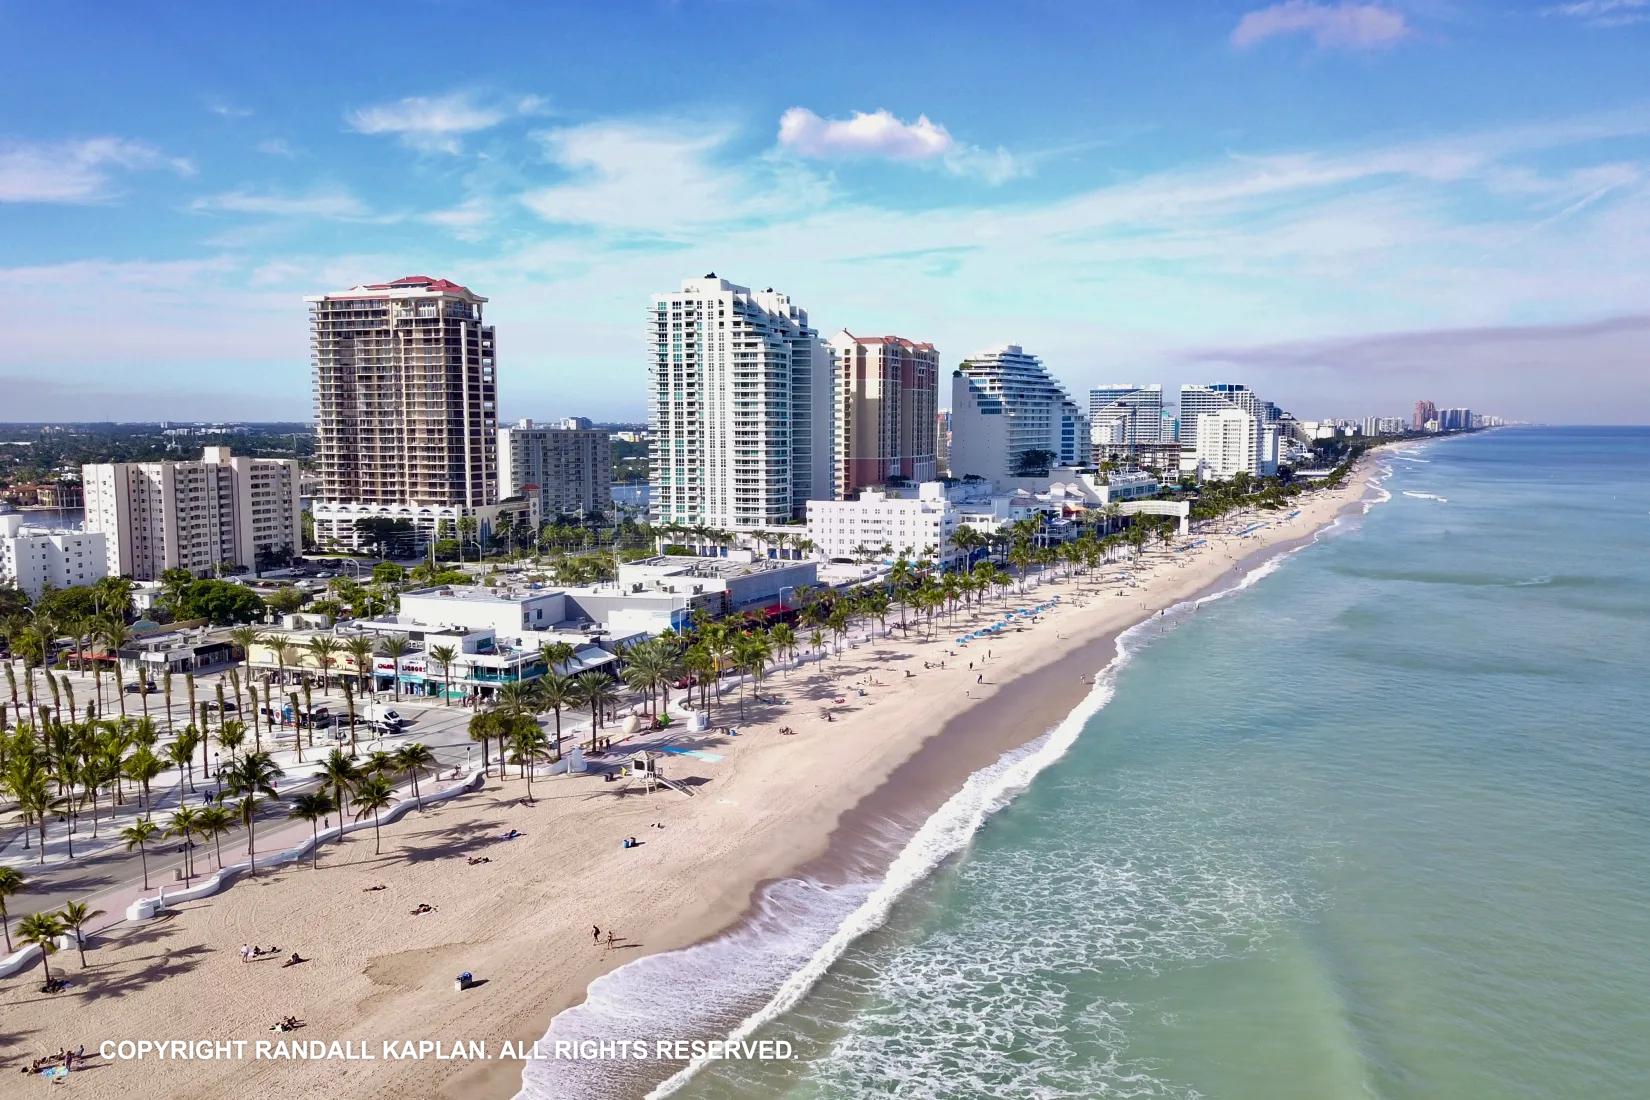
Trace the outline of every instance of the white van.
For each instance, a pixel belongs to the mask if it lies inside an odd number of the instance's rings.
[[[371,725],[382,726],[397,730],[407,725],[407,720],[392,707],[374,704],[366,706],[363,710],[362,717]]]

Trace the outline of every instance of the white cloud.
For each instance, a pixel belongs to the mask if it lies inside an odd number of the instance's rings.
[[[422,151],[455,154],[461,151],[463,135],[490,129],[515,115],[534,115],[544,113],[545,101],[539,96],[526,96],[509,103],[483,104],[468,92],[456,92],[441,96],[413,96],[391,102],[355,109],[345,116],[350,128],[360,133],[394,135],[411,147]]]
[[[923,114],[911,123],[903,122],[884,108],[870,113],[856,111],[848,120],[827,120],[805,107],[791,107],[781,117],[778,139],[781,145],[808,157],[861,157],[865,156],[920,160],[942,156],[956,144],[944,126],[933,123]]]
[[[255,149],[258,153],[285,158],[291,158],[297,155],[290,143],[283,139],[267,139],[256,144]]]
[[[707,225],[724,225],[761,219],[824,202],[827,193],[819,180],[789,165],[767,162],[735,166],[723,165],[719,156],[734,135],[732,127],[679,120],[652,122],[599,122],[537,134],[548,160],[568,176],[563,182],[527,191],[521,200],[545,221],[675,238]]]
[[[938,164],[954,174],[979,178],[996,185],[1026,173],[1026,166],[1002,148],[987,150],[956,141],[946,127],[920,114],[914,122],[903,121],[884,108],[871,112],[854,112],[849,119],[825,119],[808,108],[797,106],[786,110],[780,118],[778,137],[780,148],[814,159],[877,158]]]
[[[235,119],[249,117],[254,113],[252,109],[242,107],[227,101],[215,100],[207,104],[208,111],[222,118],[229,119]]]
[[[340,189],[320,189],[305,194],[289,195],[241,189],[195,199],[190,208],[197,211],[261,215],[280,217],[304,217],[347,220],[363,219],[371,215],[364,203],[350,192]]]
[[[1286,0],[1271,6],[1246,13],[1231,33],[1230,42],[1238,48],[1247,48],[1272,38],[1293,35],[1308,35],[1320,48],[1375,49],[1389,47],[1410,36],[1412,32],[1402,12],[1378,4],[1348,2],[1336,4],[1319,3],[1312,0]]]
[[[1650,22],[1650,0],[1578,0],[1544,9],[1543,14],[1564,16],[1577,19],[1589,26],[1607,28]]]
[[[120,138],[104,137],[54,143],[0,143],[0,202],[93,203],[110,199],[114,190],[111,174],[117,170],[167,170],[181,176],[193,175],[194,167],[187,159],[169,156],[144,143]]]

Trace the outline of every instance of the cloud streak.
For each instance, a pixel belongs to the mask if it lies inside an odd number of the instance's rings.
[[[1612,28],[1650,22],[1650,0],[1577,0],[1544,9],[1543,14],[1563,16],[1579,20],[1589,26],[1600,28]]]
[[[1286,0],[1271,6],[1246,13],[1230,34],[1231,45],[1244,50],[1275,38],[1295,36],[1309,37],[1320,49],[1370,50],[1390,47],[1409,37],[1412,32],[1402,12],[1376,4],[1348,2],[1335,4],[1319,3],[1308,0]]]
[[[191,203],[191,210],[203,212],[348,220],[362,219],[370,216],[370,211],[362,201],[351,193],[341,189],[322,189],[296,195],[239,190],[198,198]]]
[[[346,114],[346,123],[350,129],[362,134],[394,136],[408,146],[422,152],[456,154],[462,151],[462,139],[467,135],[490,129],[513,117],[538,114],[545,110],[545,100],[536,96],[519,97],[512,102],[482,102],[469,92],[456,92],[440,96],[413,96],[390,102],[355,109]]]
[[[147,143],[114,137],[99,137],[53,143],[0,143],[0,202],[25,203],[89,204],[107,201],[115,196],[114,174],[121,171],[168,171],[179,176],[194,175],[194,167],[188,159],[169,156]]]

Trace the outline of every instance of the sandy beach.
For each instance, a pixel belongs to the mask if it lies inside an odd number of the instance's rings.
[[[318,871],[306,865],[275,870],[145,925],[117,924],[92,940],[84,971],[71,950],[51,959],[71,988],[53,996],[39,993],[39,968],[0,983],[0,1070],[17,1082],[18,1067],[45,1052],[83,1045],[90,1057],[105,1040],[337,1040],[377,1058],[89,1061],[67,1084],[94,1096],[508,1097],[521,1086],[521,1060],[497,1056],[502,1041],[529,1044],[602,973],[639,957],[692,944],[736,923],[763,882],[844,860],[872,826],[912,829],[981,766],[1050,729],[1089,691],[1088,678],[1110,659],[1116,633],[1174,603],[1230,584],[1255,561],[1306,539],[1364,498],[1374,461],[1368,457],[1343,490],[1316,490],[1288,510],[1253,517],[1268,525],[1242,537],[1209,531],[1102,573],[1132,572],[1136,588],[1083,576],[1046,580],[1010,607],[1061,599],[1037,624],[959,649],[957,635],[1001,617],[1000,599],[936,621],[932,642],[915,626],[770,676],[742,722],[737,688],[725,688],[713,721],[737,726],[737,737],[701,737],[691,746],[719,759],[671,756],[666,774],[691,786],[694,797],[588,775],[537,779],[531,806],[516,768],[477,791],[384,828],[380,856],[369,830],[322,849]],[[383,1058],[384,1040],[486,1041],[488,1059]],[[280,948],[269,961],[242,962],[243,942]],[[270,1023],[287,1014],[304,1021],[296,1033],[271,1034]],[[453,976],[467,969],[483,984],[456,993]],[[309,961],[284,969],[278,960],[294,950]],[[1219,527],[1239,531],[1251,522],[1232,516]]]

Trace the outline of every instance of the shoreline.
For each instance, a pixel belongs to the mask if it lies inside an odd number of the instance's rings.
[[[100,943],[89,954],[90,983],[80,978],[71,952],[52,961],[89,995],[40,998],[28,977],[0,986],[0,1000],[20,1021],[0,1046],[9,1068],[28,1048],[151,1036],[195,1038],[239,1034],[279,1010],[305,1019],[304,1039],[475,1038],[533,1044],[565,1010],[588,1001],[594,983],[633,961],[714,942],[748,924],[770,884],[803,876],[838,881],[881,875],[911,835],[977,771],[1048,732],[1080,704],[1116,651],[1116,637],[1160,608],[1231,587],[1234,575],[1301,546],[1370,497],[1375,457],[1365,455],[1343,489],[1303,500],[1298,518],[1267,512],[1271,526],[1228,558],[1217,534],[1200,551],[1153,554],[1124,566],[1144,579],[1121,600],[1091,577],[1044,582],[1023,603],[1065,594],[1041,624],[988,641],[1003,682],[967,691],[962,648],[948,671],[916,669],[970,625],[935,630],[933,643],[914,637],[875,638],[764,681],[763,694],[784,696],[784,704],[737,718],[740,688],[723,690],[716,720],[740,725],[739,737],[701,739],[714,763],[671,758],[671,775],[701,783],[694,799],[627,791],[583,777],[538,780],[532,807],[520,804],[521,780],[490,778],[480,792],[385,829],[382,858],[355,844],[323,849],[320,873],[291,867]],[[292,1095],[513,1097],[523,1089],[522,1059],[386,1061],[359,1063],[94,1063],[94,1093],[155,1089],[209,1096],[280,1089]],[[324,961],[281,974],[236,969],[234,942],[271,939]],[[582,938],[593,920],[627,933],[619,951],[599,951]],[[472,969],[488,986],[455,997],[448,990],[457,969]],[[637,852],[617,853],[617,837],[641,832],[646,842]],[[440,912],[405,918],[407,904],[429,900]],[[484,850],[492,868],[466,867],[459,856]],[[513,827],[526,835],[508,845],[492,845],[497,831]],[[959,624],[997,616],[990,606],[959,615]],[[874,681],[899,675],[901,663],[917,672],[915,683]],[[814,720],[815,704],[837,712],[834,726]],[[157,998],[151,983],[163,978],[174,992]],[[777,734],[785,720],[800,728],[793,738]],[[859,698],[848,685],[873,677]]]
[[[691,949],[749,928],[758,918],[761,899],[772,886],[793,879],[838,886],[870,874],[879,880],[919,828],[979,771],[1049,734],[1089,696],[1101,674],[1119,657],[1118,637],[1153,618],[1150,608],[1144,614],[1119,623],[1108,623],[1063,641],[1074,643],[1051,658],[1022,669],[987,696],[942,722],[860,799],[841,811],[819,851],[782,871],[750,883],[745,902],[731,919],[692,942],[661,949],[652,956]],[[1234,583],[1268,561],[1288,555],[1312,543],[1345,517],[1366,514],[1381,474],[1371,469],[1377,446],[1360,459],[1341,494],[1346,497],[1332,513],[1308,531],[1257,547],[1238,558],[1229,570],[1162,606],[1166,608],[1199,601],[1232,588]],[[439,1094],[445,1099],[478,1096],[488,1100],[512,1100],[523,1093],[525,1060],[515,1059],[474,1066]],[[579,1005],[589,993],[588,985],[547,1015],[526,1042],[540,1040],[560,1014]]]

